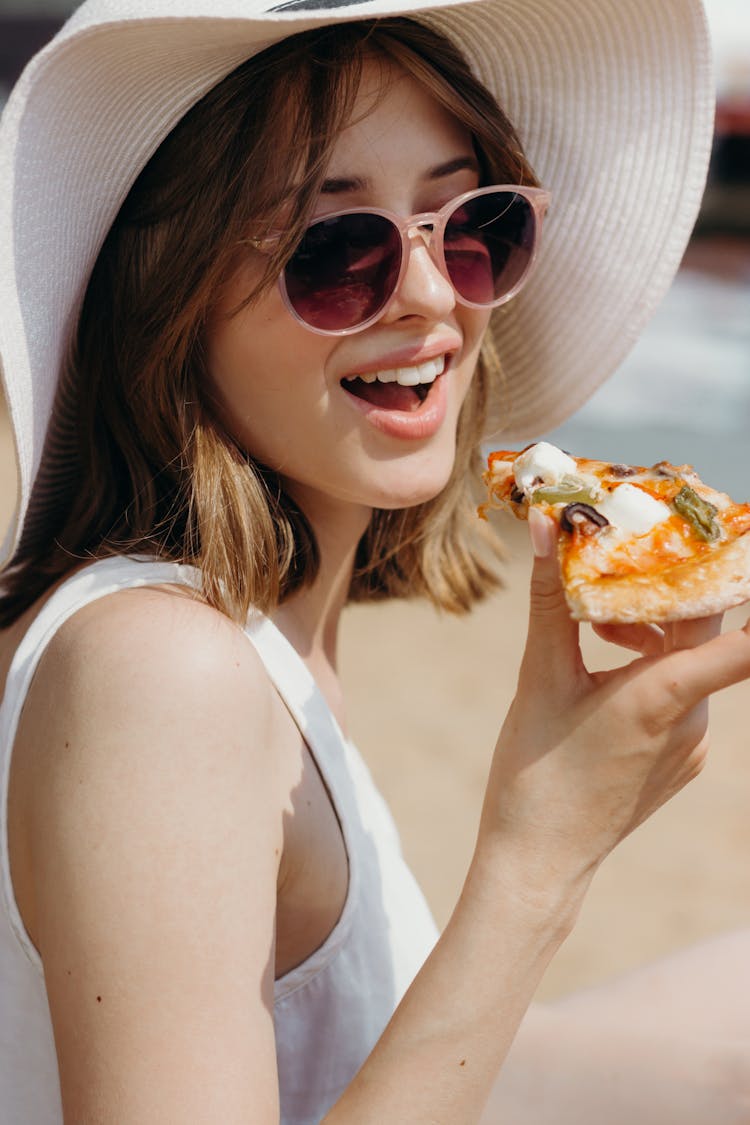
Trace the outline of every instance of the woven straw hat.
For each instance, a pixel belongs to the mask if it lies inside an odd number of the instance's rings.
[[[1,555],[6,560],[17,543],[27,515],[37,525],[54,499],[55,478],[65,476],[64,427],[59,417],[47,438],[60,365],[96,255],[120,205],[138,173],[170,129],[203,94],[249,56],[291,34],[333,22],[390,15],[413,15],[455,41],[515,124],[533,168],[554,197],[537,268],[525,291],[494,314],[493,326],[506,378],[500,425],[504,439],[528,439],[559,423],[585,401],[624,358],[670,284],[694,224],[703,190],[713,128],[713,86],[708,35],[700,0],[425,0],[343,2],[328,0],[86,0],[52,42],[31,61],[8,100],[0,128],[0,361],[16,444],[19,487],[17,514]],[[46,438],[44,472],[32,499]]]

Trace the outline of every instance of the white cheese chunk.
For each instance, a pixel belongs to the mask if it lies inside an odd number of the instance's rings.
[[[668,505],[631,484],[623,483],[595,504],[596,509],[613,525],[634,536],[644,535],[659,523],[669,518],[672,513]]]
[[[547,442],[539,442],[523,452],[513,463],[515,479],[518,488],[524,491],[529,491],[535,483],[541,482],[547,485],[557,485],[564,476],[576,475],[577,466],[574,460],[557,447]]]

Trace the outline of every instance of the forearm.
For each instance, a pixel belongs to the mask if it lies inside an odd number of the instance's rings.
[[[485,855],[475,858],[460,900],[444,932],[361,1071],[325,1120],[326,1125],[397,1122],[463,1125],[479,1121],[485,1102],[546,966],[572,926],[583,891],[573,880],[530,897],[526,893],[520,863],[515,871],[509,859],[492,871]]]

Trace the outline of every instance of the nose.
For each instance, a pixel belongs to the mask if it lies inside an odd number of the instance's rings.
[[[430,248],[431,230],[416,226],[409,232],[409,248],[406,266],[398,288],[383,318],[387,322],[394,322],[412,315],[431,321],[440,321],[452,312],[456,303],[455,293],[452,285],[440,270]]]

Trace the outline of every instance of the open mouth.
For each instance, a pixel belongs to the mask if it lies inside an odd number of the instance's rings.
[[[435,382],[444,372],[448,359],[444,354],[419,364],[346,377],[341,384],[347,392],[364,401],[383,410],[411,412],[418,410],[427,399]]]

